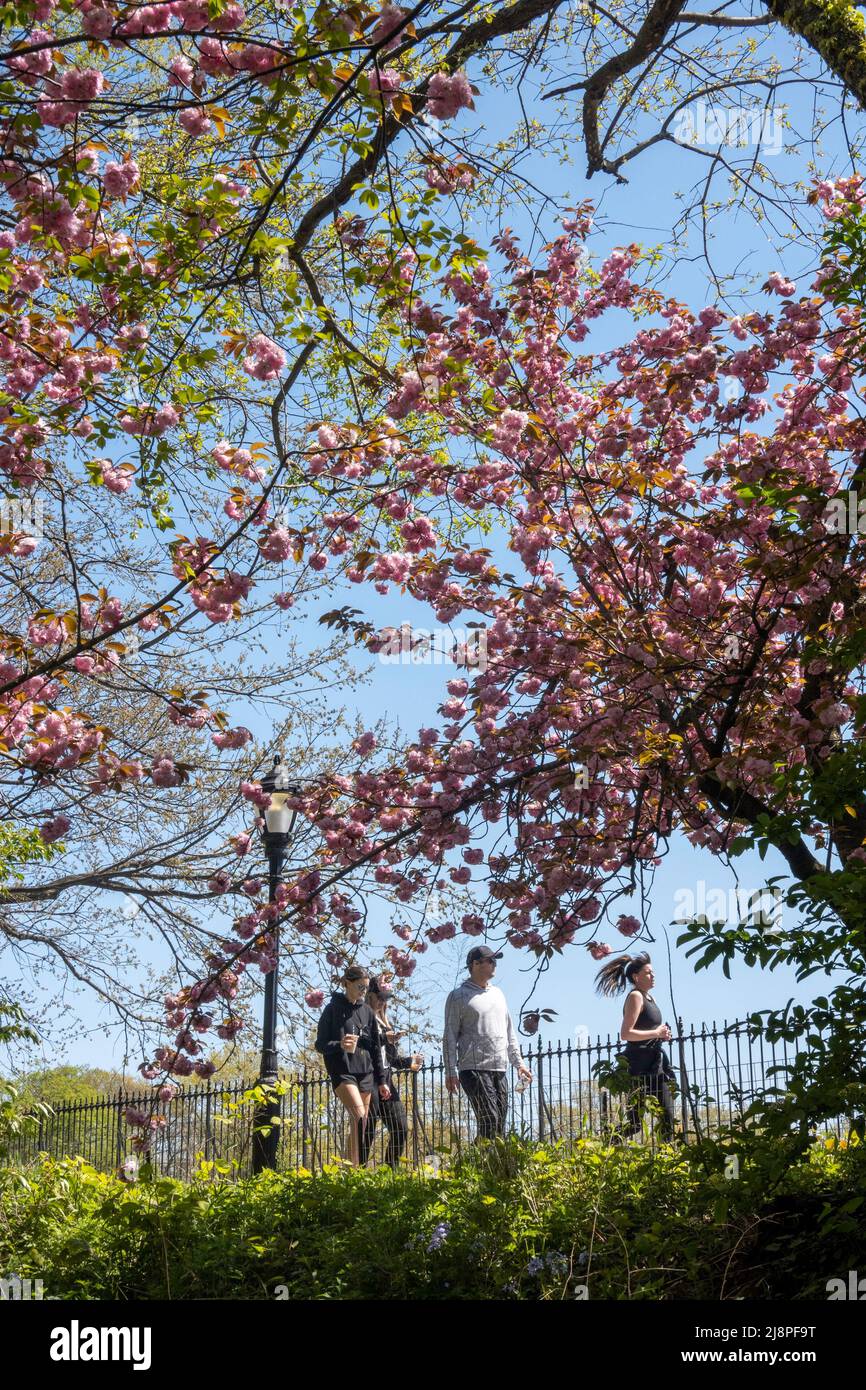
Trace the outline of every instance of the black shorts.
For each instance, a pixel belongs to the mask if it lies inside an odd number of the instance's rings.
[[[357,1087],[361,1094],[371,1094],[374,1089],[374,1078],[372,1074],[356,1075],[345,1073],[331,1076],[330,1080],[335,1090],[343,1084],[351,1084]]]

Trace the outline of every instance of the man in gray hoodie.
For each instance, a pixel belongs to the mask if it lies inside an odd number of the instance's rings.
[[[469,978],[449,994],[446,1002],[443,1047],[447,1091],[454,1093],[462,1086],[470,1101],[478,1122],[478,1138],[489,1138],[504,1135],[508,1104],[507,1069],[509,1062],[528,1083],[533,1078],[524,1064],[504,995],[491,981],[502,953],[495,953],[489,946],[475,946],[467,955]]]

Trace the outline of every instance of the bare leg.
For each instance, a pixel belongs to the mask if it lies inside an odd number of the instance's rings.
[[[364,1108],[364,1113],[356,1128],[359,1162],[359,1166],[363,1154],[363,1160],[366,1165],[372,1143],[367,1141],[366,1130],[372,1099],[372,1093],[362,1093],[361,1098]]]
[[[370,1095],[363,1095],[354,1083],[342,1083],[336,1090],[336,1094],[350,1116],[348,1144],[348,1155],[350,1163],[356,1168],[359,1164],[359,1153],[358,1136],[359,1124],[366,1121],[366,1116],[370,1101]]]

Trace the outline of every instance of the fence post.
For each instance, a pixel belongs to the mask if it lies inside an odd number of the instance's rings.
[[[537,1048],[538,1105],[538,1133],[539,1141],[543,1141],[545,1137],[545,1119],[543,1073],[542,1044],[541,1038],[539,1036]]]
[[[448,1105],[450,1132],[450,1142],[456,1145],[458,1157],[462,1154],[462,1136],[460,1130],[460,1124],[462,1117],[462,1109],[461,1104],[463,1093],[462,1088],[458,1088],[457,1095],[458,1114],[455,1122],[455,1095],[444,1087],[446,1080],[444,1062],[440,1059],[438,1066],[440,1096],[444,1088],[446,1090]]]
[[[684,1028],[682,1017],[677,1017],[680,1082],[681,1100],[681,1115],[683,1140],[688,1141],[688,1106],[686,1089],[687,1085],[687,1076],[685,1063]]]
[[[123,1127],[123,1093],[122,1088],[118,1088],[117,1115],[116,1140],[116,1167],[119,1167],[123,1160],[125,1148],[125,1131]]]
[[[417,1169],[419,1165],[418,1121],[418,1101],[417,1097],[418,1077],[417,1071],[411,1070],[409,1074],[412,1097],[412,1163],[413,1169]]]
[[[312,1170],[309,1158],[309,1113],[308,1090],[308,1071],[305,1066],[302,1081],[302,1167]]]
[[[205,1128],[205,1146],[204,1157],[206,1162],[214,1157],[211,1124],[211,1086],[209,1080],[206,1085]]]

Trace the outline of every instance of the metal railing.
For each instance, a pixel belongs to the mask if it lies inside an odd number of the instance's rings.
[[[11,1144],[9,1159],[23,1165],[40,1154],[79,1156],[101,1171],[114,1172],[129,1152],[133,1131],[124,1120],[127,1108],[145,1110],[157,1126],[150,1134],[150,1158],[157,1172],[185,1179],[205,1161],[215,1176],[244,1176],[251,1170],[254,1103],[242,1099],[256,1081],[181,1087],[169,1104],[158,1101],[155,1088],[100,1097],[88,1102],[61,1102]],[[507,1129],[529,1138],[570,1143],[585,1137],[626,1136],[631,1129],[637,1139],[654,1145],[663,1133],[660,1111],[640,1098],[640,1081],[629,1076],[618,1038],[583,1045],[536,1042],[523,1053],[533,1073],[533,1084],[520,1094],[515,1090],[516,1072],[508,1073],[509,1100]],[[673,1066],[674,1082],[670,1089],[679,1133],[685,1142],[725,1132],[760,1094],[784,1086],[785,1073],[796,1057],[800,1045],[768,1044],[762,1036],[751,1038],[745,1021],[685,1031],[679,1019],[677,1033],[665,1048]],[[309,1069],[283,1077],[278,1167],[316,1171],[346,1154],[348,1118],[325,1073]],[[478,1125],[465,1092],[447,1092],[442,1059],[425,1064],[419,1071],[393,1074],[406,1114],[401,1164],[436,1163],[436,1155],[458,1151],[474,1139]],[[370,1161],[383,1163],[390,1130],[380,1120],[370,1151]],[[842,1117],[824,1128],[841,1136]]]

